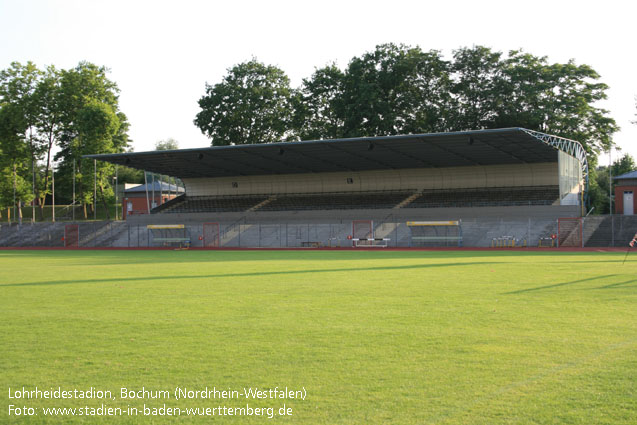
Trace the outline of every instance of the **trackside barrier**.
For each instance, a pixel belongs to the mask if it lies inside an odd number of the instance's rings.
[[[538,241],[538,247],[551,247],[549,248],[555,247],[555,241],[556,239],[552,237],[540,237]]]
[[[524,238],[517,238],[513,236],[502,236],[500,237],[492,238],[491,245],[492,248],[505,248],[526,247],[527,245],[527,240]]]
[[[387,217],[374,222],[363,220],[354,227],[351,219],[336,219],[332,222],[250,223],[244,217],[240,220],[233,219],[226,222],[185,222],[182,229],[165,230],[165,235],[154,234],[147,227],[147,223],[120,221],[95,221],[12,224],[1,223],[0,232],[0,247],[66,247],[70,248],[115,247],[136,247],[175,246],[189,238],[191,247],[231,248],[256,247],[266,248],[337,247],[348,247],[385,244],[389,247],[447,246],[452,247],[459,245],[459,235],[445,233],[444,228],[439,227],[436,234],[432,229],[424,231],[425,226],[410,226],[394,217]],[[566,230],[565,220],[558,223],[557,217],[546,219],[531,217],[517,219],[487,218],[462,220],[462,245],[470,247],[510,246],[514,243],[516,247],[525,243],[544,247],[557,246],[558,224],[567,243],[575,239],[577,247],[581,239],[585,247],[626,247],[637,230],[637,216],[589,216],[583,219],[570,220],[572,237]],[[388,239],[385,241],[363,241],[363,239]],[[352,235],[353,230],[365,234],[358,236]],[[372,223],[374,236],[368,236]],[[161,241],[156,239],[161,237],[174,239]],[[583,224],[579,234],[579,222]]]
[[[353,238],[354,246],[357,247],[379,247],[383,248],[388,246],[388,242],[392,239],[388,238]]]

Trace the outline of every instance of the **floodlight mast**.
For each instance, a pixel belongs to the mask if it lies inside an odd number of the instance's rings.
[[[36,192],[35,189],[35,161],[32,157],[32,188],[34,196]],[[32,223],[35,223],[36,219],[35,212],[35,204],[36,206],[35,200],[35,196],[33,200],[31,203],[32,205]]]
[[[116,222],[118,220],[117,203],[117,176],[114,176],[113,179],[113,183],[115,195],[115,203],[114,208],[115,206],[115,218]]]
[[[613,215],[613,208],[612,187],[612,144],[609,148],[609,214]]]
[[[55,170],[55,164],[53,161],[51,166],[52,180],[52,222],[55,222],[55,180],[54,176]]]
[[[73,163],[73,191],[72,210],[72,220],[75,221],[75,211],[76,195],[75,191],[76,169],[76,161],[74,158]]]
[[[97,174],[96,159],[94,159],[94,191],[93,204],[94,216],[94,220],[96,220],[96,216],[97,192]]]

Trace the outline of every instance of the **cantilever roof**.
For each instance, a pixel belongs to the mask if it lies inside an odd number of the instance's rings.
[[[558,149],[564,151],[578,158],[587,172],[585,152],[578,142],[520,128],[377,137],[372,137],[247,145],[221,146],[203,148],[132,153],[89,155],[86,157],[181,178],[214,177],[284,174],[403,169],[408,168],[441,168],[448,167],[556,162]]]

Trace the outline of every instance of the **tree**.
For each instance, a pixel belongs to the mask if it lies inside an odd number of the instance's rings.
[[[507,55],[484,46],[465,47],[455,50],[451,61],[445,61],[437,50],[423,51],[419,47],[391,44],[376,45],[375,50],[353,58],[343,72],[334,64],[315,70],[298,91],[291,90],[287,78],[281,69],[266,66],[254,60],[235,66],[220,84],[206,87],[207,93],[198,101],[202,109],[195,120],[196,125],[217,144],[264,143],[283,140],[352,137],[517,127],[523,127],[579,141],[586,149],[591,168],[595,167],[597,155],[612,146],[612,136],[619,128],[607,111],[597,106],[599,101],[605,99],[608,87],[599,81],[600,77],[590,66],[577,64],[572,60],[565,64],[549,62],[547,58],[520,51],[510,51]]]
[[[72,174],[74,167],[76,172],[77,189],[78,197],[83,206],[84,218],[88,218],[87,205],[95,209],[92,190],[95,185],[99,191],[99,196],[109,218],[107,201],[112,195],[111,178],[113,174],[113,165],[104,162],[85,159],[81,156],[89,154],[122,152],[127,148],[129,141],[127,133],[128,123],[124,114],[119,110],[117,85],[106,77],[107,69],[82,61],[76,68],[60,72],[60,119],[61,123],[60,150],[55,156],[56,160],[61,160],[59,171],[62,175],[61,180],[66,187],[73,181]]]
[[[54,160],[61,160],[56,175],[59,187],[70,192],[74,161],[78,166],[78,175],[88,179],[93,173],[83,172],[82,154],[120,152],[130,143],[126,116],[118,109],[118,90],[115,84],[106,78],[106,68],[83,62],[73,69],[59,71],[52,66],[41,72],[31,61],[24,65],[14,61],[8,69],[0,71],[0,146],[4,159],[0,165],[4,173],[12,172],[11,181],[21,188],[31,187],[28,193],[18,190],[20,202],[28,202],[35,196],[39,201],[41,218],[45,198],[50,191],[52,155],[56,146],[60,149]],[[100,193],[104,204],[109,191],[108,165],[100,163]],[[88,183],[80,181],[81,199],[85,207],[88,201],[86,187]]]
[[[10,220],[12,207],[18,207],[17,215],[21,220],[22,216],[21,205],[30,202],[33,198],[32,186],[28,164],[29,153],[27,145],[24,141],[24,132],[26,125],[20,106],[4,103],[0,109],[0,207],[8,208],[7,216]]]
[[[513,127],[523,127],[579,141],[587,151],[591,165],[596,164],[597,155],[612,146],[612,135],[619,129],[615,121],[608,116],[608,111],[594,105],[599,101],[605,99],[608,86],[597,81],[601,77],[588,65],[578,65],[572,60],[565,64],[550,64],[546,57],[539,57],[520,51],[511,51],[506,58],[501,53],[482,46],[460,49],[454,52],[454,83],[453,88],[457,112],[452,130]]]
[[[548,67],[549,76],[552,83],[551,94],[547,100],[549,113],[543,127],[545,132],[576,140],[582,143],[592,163],[596,163],[596,158],[602,151],[606,151],[612,147],[612,136],[619,128],[614,119],[608,116],[608,111],[594,106],[599,101],[607,98],[606,91],[609,87],[605,84],[596,82],[600,77],[592,68],[586,65],[577,66],[572,60],[565,64],[553,64]]]
[[[438,51],[423,52],[419,47],[412,48],[404,45],[385,44],[377,46],[374,51],[352,59],[344,76],[341,117],[344,121],[344,134],[349,137],[386,135],[440,131],[445,131],[446,115],[450,105],[449,81],[449,64],[445,62]]]
[[[59,84],[59,73],[53,66],[49,66],[38,83],[35,92],[35,102],[37,110],[35,126],[37,130],[38,138],[44,158],[44,170],[38,179],[36,177],[35,194],[38,199],[40,219],[43,219],[43,210],[46,196],[50,193],[51,165],[53,149],[60,140],[62,127],[60,119],[61,113],[59,102],[60,95]]]
[[[311,77],[303,80],[302,88],[293,99],[294,109],[294,128],[297,135],[301,140],[326,139],[343,137],[344,119],[341,112],[342,106],[343,86],[345,74],[334,64],[332,64],[320,69],[316,69]]]
[[[19,214],[21,218],[21,204],[32,201],[35,187],[35,165],[42,152],[42,146],[38,137],[36,125],[38,111],[37,104],[36,88],[42,73],[31,61],[24,65],[14,61],[8,69],[0,71],[0,103],[2,107],[2,112],[0,118],[0,141],[3,145],[3,150],[10,159],[10,167],[13,171],[13,186],[19,182],[18,201]],[[31,182],[28,186],[25,182]]]
[[[22,112],[17,105],[4,104],[0,110],[0,206],[8,208],[8,217],[10,217],[10,208],[17,206],[18,210],[18,217],[22,217],[21,206],[32,199],[31,185],[25,185],[25,177],[30,175],[25,164],[28,164],[29,152],[23,138],[26,126]]]
[[[589,178],[590,185],[589,192],[590,200],[596,214],[610,214],[610,197],[614,195],[614,189],[617,183],[613,180],[610,184],[610,177],[615,177],[633,171],[637,170],[637,165],[631,154],[626,154],[612,162],[610,176],[609,173],[608,166],[600,166],[592,169]]]
[[[118,182],[121,184],[131,183],[142,184],[144,183],[144,174],[142,170],[140,170],[120,165],[118,168]]]
[[[167,139],[158,141],[155,145],[155,150],[157,151],[174,150],[179,149],[179,145],[178,141],[172,138]],[[155,179],[161,182],[165,182],[171,184],[176,185],[176,179],[173,177],[165,175],[157,175],[153,173],[152,175],[155,176]],[[144,180],[142,176],[142,182]]]
[[[291,99],[293,94],[288,78],[281,69],[258,62],[256,58],[230,68],[222,82],[213,86],[206,84],[206,93],[198,102],[201,109],[193,123],[207,136],[211,139],[211,145],[270,143],[284,140],[291,137],[292,107]]]
[[[477,46],[470,48],[462,48],[454,51],[451,69],[453,73],[453,82],[451,89],[454,100],[454,106],[449,130],[471,130],[487,128],[493,128],[497,110],[500,103],[506,100],[504,94],[500,93],[502,81],[502,73],[501,52],[494,52],[489,48],[482,46]]]
[[[161,140],[155,143],[155,150],[163,151],[164,150],[175,150],[179,149],[179,142],[172,138],[167,138],[169,139]]]

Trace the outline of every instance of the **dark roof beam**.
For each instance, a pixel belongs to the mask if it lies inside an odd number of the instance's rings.
[[[335,162],[322,159],[315,156],[311,156],[302,152],[289,147],[285,147],[284,150],[292,152],[297,155],[307,158],[311,160],[317,160],[325,164],[332,165],[330,166],[335,166],[342,169],[342,171],[354,172],[354,170],[350,167],[344,166],[341,164]]]
[[[260,170],[266,174],[268,174],[272,171],[270,170],[240,161],[234,158],[222,157],[211,158],[209,157],[207,162],[213,162],[217,161],[230,162],[241,165],[243,167]],[[242,172],[235,172],[232,174],[237,175],[244,176],[249,175]],[[200,155],[202,155],[205,157],[206,154],[202,152]]]
[[[381,161],[376,160],[363,155],[360,153],[354,153],[336,146],[330,143],[326,143],[325,145],[331,148],[340,152],[343,152],[355,157],[359,157],[367,161],[375,164],[380,165],[386,169],[394,169],[396,168]],[[374,141],[370,141],[368,146],[373,146]],[[372,149],[367,149],[370,150]]]
[[[449,153],[468,162],[468,163],[476,165],[485,165],[477,161],[471,159],[463,155],[444,147],[432,140],[427,141],[426,139],[421,139],[421,141],[427,142],[433,146],[434,146],[445,152]]]
[[[383,147],[383,148],[388,150],[397,155],[399,155],[410,159],[419,162],[424,165],[431,168],[439,168],[436,165],[419,157],[413,156],[401,151],[390,147],[385,144],[381,144],[377,142],[376,143],[377,145]]]
[[[216,164],[211,164],[211,166],[226,173],[230,176],[235,175],[237,175],[236,171],[233,171],[227,168],[215,165]],[[205,164],[207,166],[210,162],[214,162],[216,160],[213,158],[206,158],[206,154],[202,152],[200,155],[202,157],[198,160],[201,161],[205,159],[206,159]],[[239,173],[239,175],[244,175],[246,174]]]
[[[262,155],[255,152],[251,152],[247,150],[240,150],[242,153],[251,155],[261,159],[263,159],[284,165],[285,167],[292,168],[306,172],[309,171],[313,173],[319,172],[318,170],[307,167],[301,167],[297,164],[292,164],[286,161],[281,160]],[[275,172],[275,174],[288,174],[290,173],[285,173]],[[285,151],[284,147],[279,149],[281,150]]]
[[[499,147],[495,146],[492,144],[484,140],[480,139],[476,137],[473,137],[474,140],[484,144],[496,150],[509,156],[514,159],[526,164],[528,162],[514,154],[510,152],[506,151]]]

